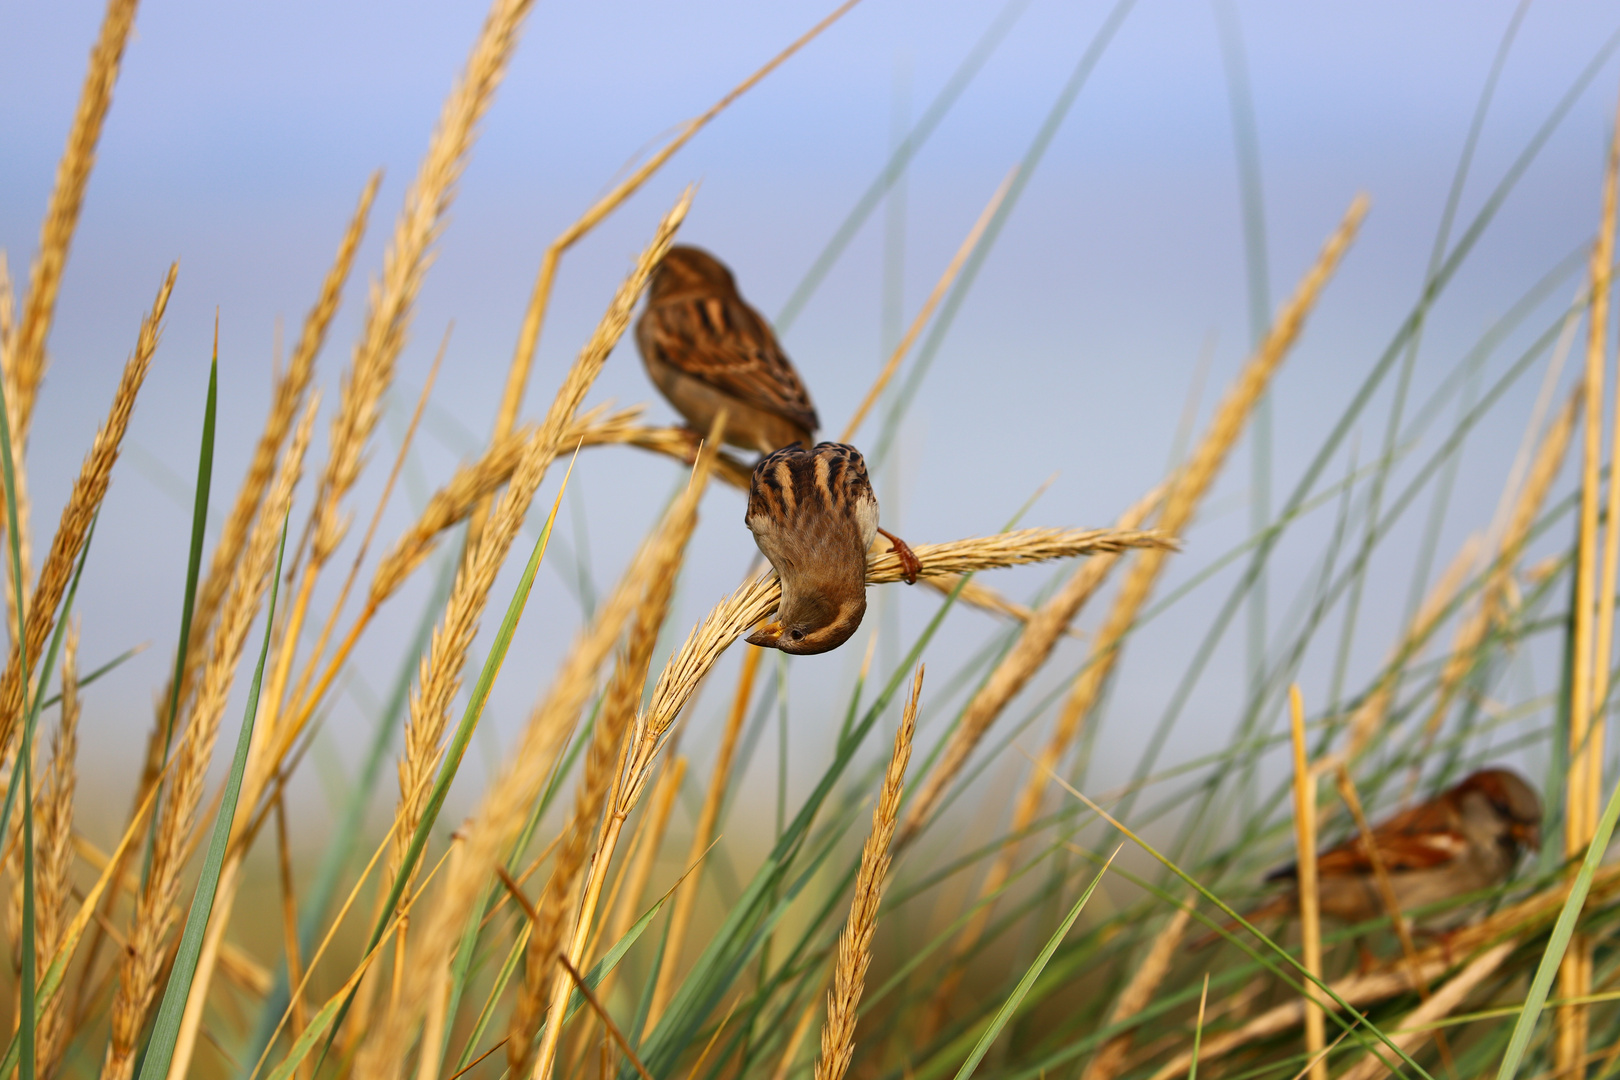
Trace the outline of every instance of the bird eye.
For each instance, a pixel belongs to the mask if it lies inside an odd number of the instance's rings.
[[[790,638],[795,641],[801,641],[805,636],[802,630],[794,629],[790,631]]]

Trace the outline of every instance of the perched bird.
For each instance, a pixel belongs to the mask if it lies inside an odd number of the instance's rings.
[[[1498,885],[1510,878],[1525,848],[1539,851],[1542,808],[1538,795],[1520,775],[1509,769],[1493,768],[1475,772],[1450,789],[1373,827],[1372,840],[1387,873],[1400,910],[1408,912]],[[1317,864],[1321,912],[1352,925],[1386,915],[1373,864],[1358,833],[1318,856]],[[1246,915],[1249,922],[1298,912],[1298,893],[1296,885]],[[1297,882],[1297,866],[1291,863],[1270,873],[1265,880]],[[1447,912],[1455,926],[1459,913]],[[1445,929],[1444,915],[1434,929]],[[1201,945],[1215,939],[1211,935],[1196,944]]]
[[[637,343],[649,375],[667,399],[695,430],[708,432],[722,407],[728,412],[725,442],[768,454],[797,442],[809,447],[820,422],[806,388],[767,321],[741,298],[731,271],[712,255],[693,246],[671,247],[651,276],[646,307],[637,325]]]
[[[878,503],[871,487],[862,455],[852,445],[824,442],[809,450],[800,445],[787,446],[762,459],[753,470],[745,522],[780,578],[782,593],[777,616],[746,639],[752,644],[799,654],[824,653],[844,643],[858,628],[866,610],[865,577],[867,552],[878,532],[887,537],[900,558],[908,583],[914,582],[920,566],[907,544],[878,527]]]

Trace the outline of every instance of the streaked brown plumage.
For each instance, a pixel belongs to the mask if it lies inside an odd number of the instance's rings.
[[[709,253],[689,245],[671,248],[650,279],[647,305],[637,325],[637,343],[650,377],[690,426],[701,432],[709,431],[721,407],[729,412],[724,441],[767,454],[796,442],[809,446],[820,423],[808,392],[767,321],[741,298],[731,271]]]
[[[1478,771],[1433,798],[1372,827],[1372,840],[1387,872],[1400,910],[1409,912],[1496,886],[1510,878],[1525,848],[1539,849],[1542,808],[1539,796],[1521,776],[1510,769],[1494,768]],[[1358,834],[1317,856],[1321,913],[1353,925],[1385,915],[1374,866]],[[1297,913],[1297,886],[1276,896],[1245,916],[1251,921]],[[1467,916],[1467,910],[1451,909],[1425,921],[1428,928],[1441,929]],[[1294,881],[1297,871],[1292,863],[1268,874],[1267,881]]]
[[[914,581],[920,566],[904,542],[878,527],[878,507],[861,454],[851,445],[823,442],[808,450],[801,445],[788,446],[762,459],[754,468],[745,520],[760,549],[778,573],[783,595],[775,619],[747,638],[750,643],[799,655],[826,652],[844,643],[859,626],[866,610],[865,577],[867,551],[879,531],[889,538],[906,567],[908,581]]]

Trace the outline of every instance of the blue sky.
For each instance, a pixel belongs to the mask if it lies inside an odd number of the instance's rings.
[[[294,335],[369,172],[387,173],[355,276],[320,367],[330,403],[399,202],[483,16],[480,4],[336,3],[219,4],[149,0],[138,18],[64,285],[30,460],[42,531],[55,515],[169,259],[181,260],[180,282],[86,579],[86,662],[147,639],[157,646],[108,682],[100,722],[134,742],[177,624],[187,510],[174,485],[192,471],[214,311],[221,315],[220,482],[234,487],[263,414],[277,319]],[[1250,337],[1232,117],[1214,4],[1142,1],[1129,8],[988,258],[907,418],[883,492],[885,522],[918,540],[992,532],[1055,472],[1029,524],[1104,524],[1164,473],[1201,355],[1210,357],[1200,418],[1244,358]],[[1275,489],[1285,491],[1415,301],[1480,91],[1516,5],[1309,5],[1233,0],[1248,63],[1262,168],[1271,305],[1283,299],[1358,190],[1373,196],[1368,224],[1275,387]],[[448,322],[456,325],[412,490],[385,518],[384,538],[407,523],[411,498],[444,478],[490,421],[540,253],[624,168],[822,16],[829,4],[616,3],[538,5],[468,168],[401,363],[400,391],[411,400]],[[529,401],[538,410],[660,214],[688,182],[701,185],[682,238],[721,254],[760,309],[774,315],[891,149],[1003,9],[1000,3],[867,0],[684,148],[647,188],[566,257]],[[903,224],[901,314],[908,320],[1007,169],[1018,160],[1113,5],[1028,0],[1007,36],[912,165],[886,220]],[[1439,384],[1487,326],[1595,231],[1600,170],[1620,66],[1610,59],[1540,150],[1433,313],[1412,379],[1416,400]],[[0,4],[0,246],[23,277],[101,12],[95,3]],[[1531,5],[1486,116],[1454,240],[1573,81],[1620,25],[1608,4]],[[830,428],[838,429],[880,365],[884,344],[885,212],[878,212],[785,337]],[[677,479],[671,464],[627,450],[582,458],[564,532],[585,539],[599,587],[610,582]],[[1538,386],[1541,366],[1506,395],[1467,454],[1440,551],[1487,523]],[[562,573],[544,579],[495,703],[493,733],[509,734],[578,622],[578,600]],[[674,623],[684,629],[737,580],[753,551],[734,492],[711,494]],[[1126,662],[1113,710],[1151,719],[1163,701],[1147,656],[1185,654],[1223,593],[1195,595],[1187,619],[1154,630]],[[1184,577],[1245,535],[1250,474],[1246,448],[1235,455],[1177,572]],[[1382,657],[1404,612],[1410,557],[1380,565],[1352,660],[1365,673]],[[1226,730],[1240,698],[1237,651],[1211,675],[1186,752]],[[1278,617],[1319,551],[1330,522],[1309,522],[1278,554]],[[591,400],[646,401],[666,419],[629,344],[616,353]],[[991,628],[987,616],[964,614],[940,657],[965,657]],[[1364,462],[1381,440],[1387,385],[1352,439]],[[399,637],[378,640],[360,665],[381,686],[398,652]],[[332,724],[345,749],[364,708],[346,698]],[[906,594],[900,626],[921,625],[933,599]],[[811,717],[827,706],[803,675],[794,700]],[[992,582],[1022,596],[1045,578],[1025,571]],[[815,662],[841,676],[860,659],[856,647]],[[1530,322],[1538,330],[1576,287],[1572,277]],[[1105,751],[1128,761],[1134,738],[1124,723]],[[1523,331],[1486,368],[1498,373],[1533,334]],[[806,746],[819,753],[824,725],[805,721]],[[420,595],[399,601],[403,624]]]

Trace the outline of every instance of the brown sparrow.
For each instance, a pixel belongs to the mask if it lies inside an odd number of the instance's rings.
[[[672,247],[650,277],[647,306],[637,325],[637,343],[649,375],[666,398],[696,431],[708,432],[722,407],[729,412],[724,441],[766,454],[797,442],[809,447],[820,421],[803,383],[766,320],[741,298],[730,269],[707,252],[691,246]]]
[[[826,652],[844,643],[858,628],[866,610],[865,577],[867,552],[878,532],[888,538],[902,562],[908,583],[914,582],[920,566],[907,544],[878,527],[878,503],[870,483],[862,455],[851,445],[823,442],[808,450],[801,445],[791,445],[764,457],[753,470],[745,521],[761,551],[777,571],[782,591],[777,615],[748,638],[750,644],[802,655]]]
[[[1399,908],[1405,913],[1501,884],[1510,877],[1525,846],[1539,851],[1542,808],[1538,795],[1520,775],[1506,768],[1481,769],[1428,801],[1400,813],[1372,828],[1372,840],[1387,873]],[[1373,865],[1358,834],[1317,856],[1320,912],[1352,925],[1386,915]],[[1249,922],[1298,912],[1297,885],[1247,914]],[[1289,864],[1268,874],[1266,880],[1296,882],[1297,864]],[[1466,913],[1444,913],[1432,928],[1445,929],[1447,914],[1452,925]],[[1195,943],[1200,946],[1214,940],[1214,934]]]

